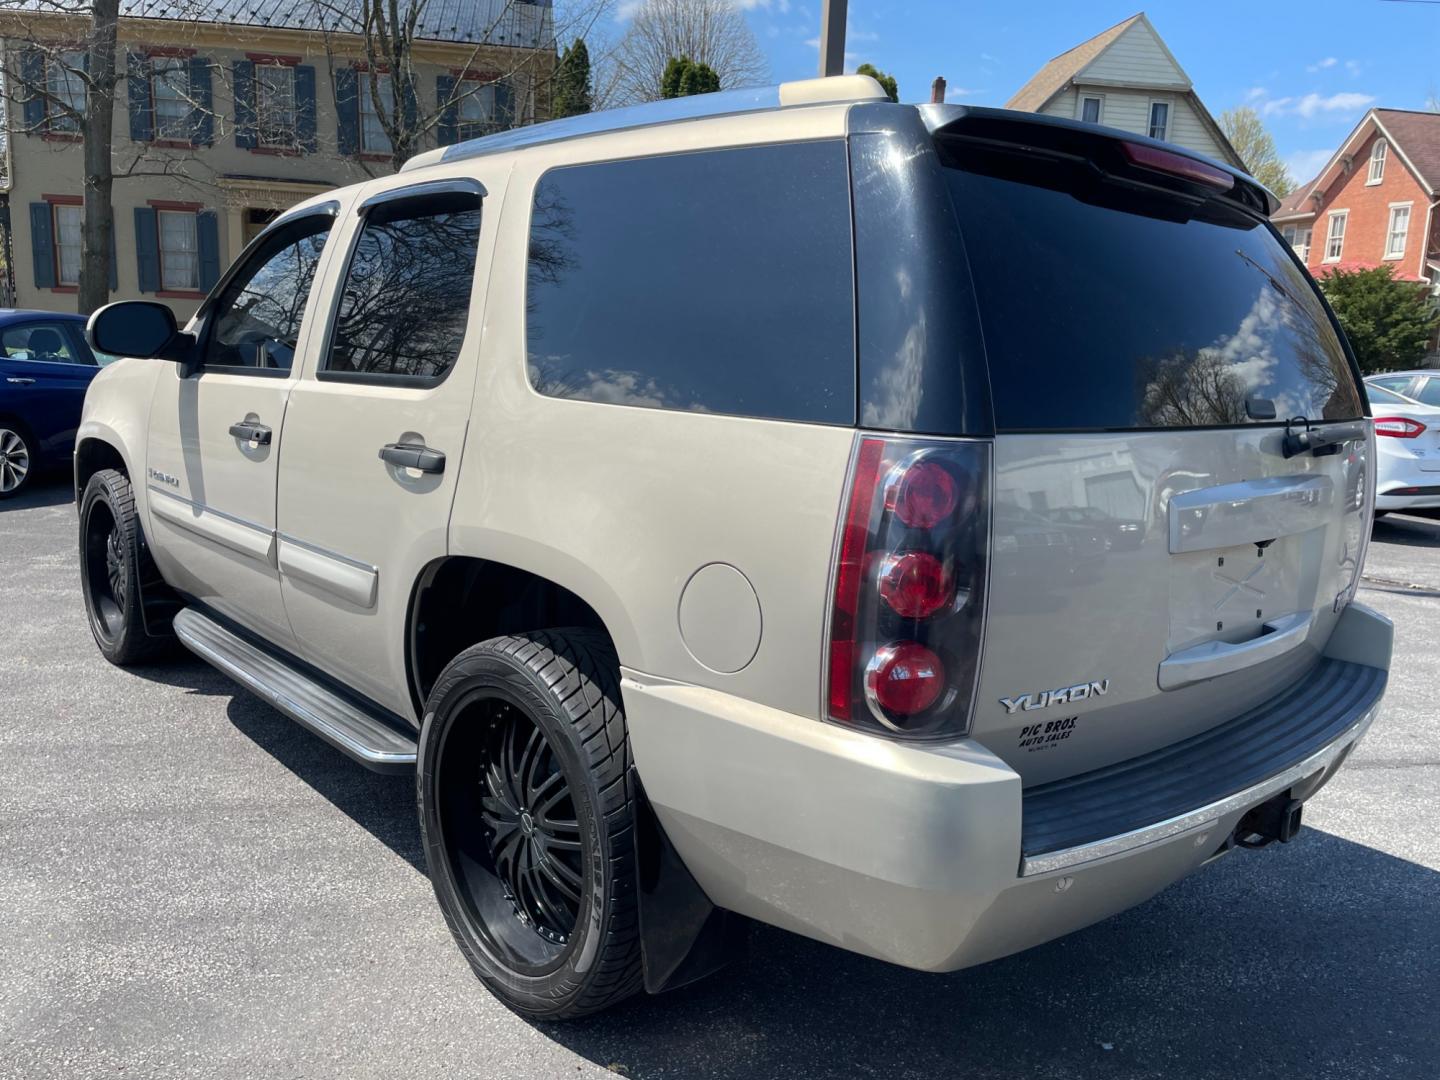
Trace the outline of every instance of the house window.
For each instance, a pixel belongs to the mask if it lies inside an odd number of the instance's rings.
[[[295,90],[295,70],[292,66],[280,64],[256,64],[254,70],[255,102],[258,144],[263,147],[286,149],[295,147],[297,143],[296,95]]]
[[[1382,183],[1385,165],[1388,152],[1388,144],[1383,138],[1376,140],[1372,148],[1367,179],[1367,186]]]
[[[1170,112],[1170,105],[1166,102],[1157,101],[1150,104],[1149,123],[1148,134],[1150,138],[1163,141],[1167,138],[1168,127]]]
[[[1079,117],[1083,122],[1095,124],[1100,123],[1102,114],[1102,98],[1098,96],[1081,95],[1080,104],[1080,112]]]
[[[358,94],[360,123],[361,150],[370,153],[389,153],[392,147],[384,125],[384,117],[394,117],[394,100],[391,76],[387,73],[374,74],[373,94],[370,77],[362,73]],[[378,110],[376,102],[378,96],[380,105]]]
[[[1385,257],[1391,259],[1403,257],[1406,247],[1411,209],[1410,204],[1391,206],[1387,234]]]
[[[1293,247],[1297,236],[1297,230],[1295,226],[1291,225],[1285,227],[1282,231],[1282,235],[1285,241]]]
[[[47,57],[45,80],[48,97],[46,104],[47,127],[51,132],[79,133],[79,118],[84,116],[86,103],[85,83],[83,73],[86,62],[86,53],[79,51],[66,51]]]
[[[1329,217],[1328,231],[1324,262],[1334,262],[1340,260],[1343,250],[1343,246],[1348,215],[1348,211],[1333,212]]]
[[[154,113],[155,139],[187,142],[190,138],[190,110],[189,62],[185,59],[177,57],[155,57],[151,63],[151,90]]]
[[[162,210],[157,211],[160,286],[161,290],[191,292],[199,289],[199,273],[197,216],[194,211]]]
[[[1297,255],[1302,263],[1308,263],[1308,259],[1312,240],[1312,226],[1297,227],[1296,241],[1293,245]]]
[[[496,85],[492,83],[475,87],[463,96],[458,103],[458,136],[460,140],[467,140],[487,134],[497,129],[496,118]]]
[[[56,283],[61,286],[78,286],[80,277],[82,218],[83,206],[70,204],[56,204],[52,207],[54,226],[54,241],[56,272]]]

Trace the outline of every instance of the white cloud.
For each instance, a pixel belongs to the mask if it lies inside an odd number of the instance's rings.
[[[1375,96],[1354,92],[1344,92],[1325,96],[1312,92],[1299,97],[1289,96],[1264,100],[1260,107],[1262,114],[1268,116],[1298,116],[1304,119],[1312,119],[1322,114],[1353,113],[1368,107],[1376,101]]]
[[[982,89],[952,86],[954,85],[947,86],[946,93],[947,100],[951,98],[958,98],[978,95],[987,92]]]
[[[733,5],[743,10],[769,9],[773,6],[779,14],[788,14],[791,9],[790,0],[732,0]]]
[[[1246,91],[1245,98],[1245,102],[1253,102],[1266,97],[1268,93],[1267,88],[1260,86],[1255,86]]]
[[[1314,178],[1334,153],[1334,148],[1327,148],[1296,151],[1285,158],[1285,164],[1297,183],[1303,184]]]
[[[985,62],[994,63],[999,63],[999,58],[991,54],[984,52],[980,53],[980,59]]]
[[[1327,57],[1319,61],[1306,67],[1307,72],[1314,73],[1324,69],[1328,69],[1337,65],[1340,61],[1335,57]]]
[[[1359,61],[1353,60],[1348,60],[1344,62],[1346,69],[1352,77],[1356,77],[1361,73],[1362,65]]]
[[[615,11],[616,21],[623,22],[632,19],[643,7],[646,0],[620,0]]]

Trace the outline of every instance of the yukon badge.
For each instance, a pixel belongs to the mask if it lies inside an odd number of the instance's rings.
[[[1023,694],[1013,698],[1000,698],[1000,702],[1005,708],[1008,714],[1013,714],[1019,711],[1035,711],[1054,705],[1080,702],[1094,696],[1102,696],[1108,693],[1108,678],[1054,690]]]

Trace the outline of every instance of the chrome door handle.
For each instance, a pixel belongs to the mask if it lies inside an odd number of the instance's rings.
[[[415,469],[422,472],[436,474],[443,473],[445,465],[445,454],[422,445],[394,443],[385,445],[380,451],[378,456],[388,464],[398,467]]]
[[[7,377],[6,382],[10,384],[19,385],[33,385],[36,380],[30,377]]]
[[[246,421],[240,421],[229,426],[229,434],[238,439],[262,445],[267,445],[271,443],[272,431],[268,426],[256,422]]]

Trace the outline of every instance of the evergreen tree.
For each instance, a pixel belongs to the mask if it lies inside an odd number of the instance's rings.
[[[667,62],[661,81],[660,96],[666,99],[714,92],[721,89],[720,76],[707,64],[694,62],[688,56],[670,57]]]
[[[555,75],[552,114],[556,118],[589,113],[593,107],[593,88],[590,59],[584,38],[579,38],[572,44],[566,47],[557,67]]]
[[[1351,345],[1362,372],[1367,375],[1388,370],[1403,370],[1419,364],[1435,334],[1440,315],[1422,283],[1396,280],[1390,265],[1351,271],[1335,270],[1323,276],[1320,283]]]
[[[862,75],[867,75],[875,79],[886,93],[890,101],[898,104],[898,83],[894,77],[881,71],[869,63],[864,63],[857,68],[856,73]]]

